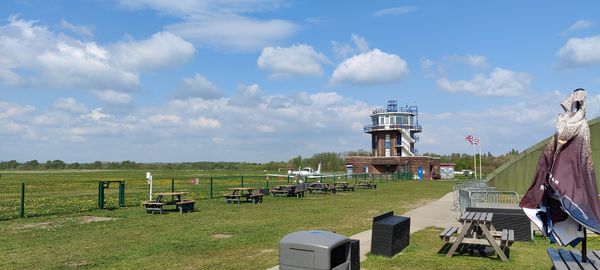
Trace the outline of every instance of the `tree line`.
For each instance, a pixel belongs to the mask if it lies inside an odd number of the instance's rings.
[[[61,160],[49,160],[45,162],[40,162],[36,160],[27,161],[22,163],[15,160],[5,161],[0,162],[0,170],[54,170],[71,169],[75,170],[114,169],[144,169],[153,170],[164,169],[183,170],[187,169],[206,170],[232,170],[265,171],[278,171],[283,172],[289,170],[296,170],[301,167],[313,167],[315,170],[320,162],[322,166],[322,171],[329,172],[340,172],[345,170],[345,156],[369,156],[371,153],[361,149],[339,153],[333,152],[324,152],[315,154],[310,157],[304,158],[300,155],[292,158],[287,161],[272,161],[264,163],[238,162],[210,162],[206,161],[194,162],[166,163],[141,163],[127,160],[118,162],[106,161],[96,161],[89,163],[80,163],[78,162],[68,163]],[[447,155],[441,155],[433,153],[426,153],[425,156],[431,156],[440,157],[440,162],[445,163],[456,163],[455,170],[473,169],[473,155],[461,153],[454,153]],[[520,153],[513,149],[504,155],[495,156],[488,152],[482,155],[483,172],[487,173],[491,172]],[[477,153],[476,158],[479,163],[479,156]]]

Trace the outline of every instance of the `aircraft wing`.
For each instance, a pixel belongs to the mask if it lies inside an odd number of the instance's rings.
[[[274,177],[285,177],[285,178],[289,177],[293,178],[294,177],[293,175],[283,174],[268,174],[265,176]]]

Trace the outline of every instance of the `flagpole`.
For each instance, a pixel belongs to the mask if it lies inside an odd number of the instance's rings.
[[[477,179],[477,168],[476,155],[476,151],[475,144],[472,143],[473,147],[473,152],[474,156],[473,154],[474,162],[474,178]]]
[[[480,156],[479,159],[479,163],[480,175],[479,173],[480,180],[483,180],[482,171],[482,152],[481,141],[480,137],[478,141],[479,147],[479,152]]]

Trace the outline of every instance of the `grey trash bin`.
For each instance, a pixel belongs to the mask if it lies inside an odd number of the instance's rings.
[[[316,230],[312,231],[302,231],[289,234],[284,237],[280,240],[279,259],[279,270],[302,270],[306,269],[323,270],[327,269],[340,270],[353,270],[351,267],[351,250],[352,240],[344,236],[330,232]]]

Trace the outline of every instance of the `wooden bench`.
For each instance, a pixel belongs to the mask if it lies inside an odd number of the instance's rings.
[[[452,226],[448,227],[443,231],[439,234],[440,239],[445,242],[449,242],[450,238],[453,234],[457,232],[459,228],[457,227]]]
[[[163,206],[167,203],[164,203],[156,201],[144,201],[143,204],[147,213],[152,213],[159,212],[159,214],[162,214],[163,212]]]
[[[298,198],[303,198],[304,196],[304,190],[295,190],[293,195],[297,197]]]
[[[227,204],[232,203],[230,204],[237,203],[239,206],[240,202],[240,195],[236,194],[223,194],[225,201]]]
[[[506,255],[508,247],[510,247],[514,241],[514,230],[504,229],[503,229],[501,234],[500,241],[500,246],[505,253]]]
[[[193,211],[194,209],[195,200],[182,200],[184,201],[176,202],[176,203],[178,210],[179,208],[180,213]]]
[[[264,194],[257,193],[253,193],[251,194],[247,194],[246,197],[247,200],[251,200],[254,204],[262,203],[263,195]]]
[[[588,251],[587,254],[587,262],[582,262],[582,256],[581,252],[577,250],[557,249],[552,248],[548,248],[547,252],[551,260],[553,265],[553,269],[560,270],[585,269],[600,269],[600,250]]]

